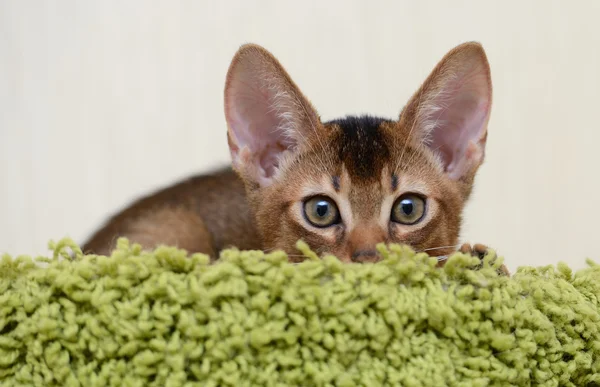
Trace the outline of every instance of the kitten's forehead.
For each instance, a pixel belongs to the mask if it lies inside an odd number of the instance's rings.
[[[384,167],[389,163],[391,155],[389,138],[383,129],[383,125],[391,123],[390,120],[368,116],[349,117],[328,122],[324,124],[334,129],[332,145],[339,161],[345,168],[353,182],[378,180]]]

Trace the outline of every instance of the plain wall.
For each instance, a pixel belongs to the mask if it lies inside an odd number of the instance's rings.
[[[467,40],[479,40],[486,49],[492,69],[494,96],[486,160],[479,173],[474,194],[466,213],[462,240],[486,243],[505,256],[509,267],[565,262],[581,268],[587,256],[600,262],[599,234],[600,126],[597,120],[600,103],[600,2],[593,0],[572,2],[543,0],[490,2],[378,1],[76,1],[44,2],[4,0],[0,2],[0,251],[15,254],[47,254],[47,240],[70,236],[81,242],[110,215],[140,195],[184,177],[227,163],[226,129],[222,105],[224,77],[233,54],[243,42],[256,42],[274,52],[325,119],[347,114],[370,113],[394,118],[441,57],[454,46]]]

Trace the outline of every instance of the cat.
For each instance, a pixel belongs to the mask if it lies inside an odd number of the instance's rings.
[[[113,217],[83,245],[84,252],[108,255],[121,235],[150,249],[160,244],[177,246],[190,252],[203,252],[215,258],[222,249],[233,246],[242,249],[285,250],[292,260],[301,260],[294,245],[301,238],[319,254],[330,253],[347,262],[376,262],[379,258],[375,247],[379,242],[408,244],[417,250],[446,255],[456,251],[464,207],[471,194],[476,173],[483,161],[492,102],[491,72],[484,48],[477,41],[459,44],[445,55],[395,119],[368,116],[353,116],[322,122],[318,113],[274,56],[261,46],[250,44],[242,45],[233,58],[226,77],[224,102],[231,166],[189,179],[144,197]],[[464,244],[460,251],[483,255],[486,246]]]

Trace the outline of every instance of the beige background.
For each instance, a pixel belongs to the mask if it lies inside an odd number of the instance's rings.
[[[598,192],[600,188],[600,125],[597,118],[600,107],[600,1],[504,1],[500,2],[326,1],[67,1],[44,2],[2,0],[0,8],[0,252],[46,254],[47,240],[69,235],[80,242],[110,214],[144,192],[228,161],[222,100],[223,81],[229,61],[240,43],[257,42],[274,52],[326,119],[350,113],[373,113],[395,118],[406,100],[445,52],[463,41],[478,40],[487,48],[495,89],[486,165],[481,169],[474,197],[467,211],[463,240],[487,242],[504,254],[511,268],[564,261],[581,268],[587,256],[600,261]]]

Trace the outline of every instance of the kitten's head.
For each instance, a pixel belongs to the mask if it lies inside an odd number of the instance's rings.
[[[419,250],[457,244],[463,208],[470,194],[475,174],[483,160],[492,98],[490,71],[484,50],[478,43],[466,43],[455,48],[444,57],[408,103],[396,120],[368,117],[350,117],[322,123],[319,115],[279,63],[267,50],[255,45],[243,45],[232,60],[225,87],[225,109],[233,167],[245,182],[247,193],[265,249],[277,248],[292,253],[297,240],[302,239],[320,253],[332,253],[344,260],[361,262],[378,260],[375,245],[380,242],[406,243]],[[431,251],[436,254],[448,254],[453,248]]]

